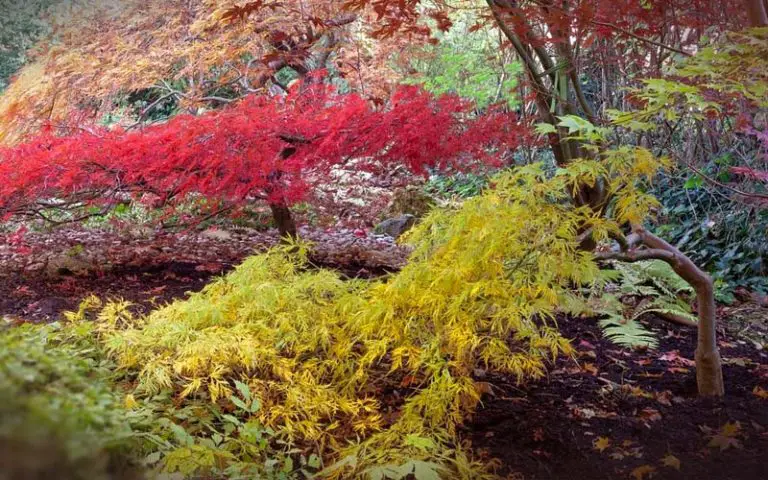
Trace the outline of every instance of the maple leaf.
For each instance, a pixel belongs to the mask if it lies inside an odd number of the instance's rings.
[[[599,437],[593,441],[593,448],[601,453],[611,446],[611,441],[609,438],[600,436],[602,437]]]
[[[740,422],[728,422],[721,427],[721,434],[725,436],[731,437],[735,437],[741,432],[741,428]]]
[[[655,473],[657,469],[653,466],[649,465],[642,465],[632,470],[630,476],[636,480],[644,480],[652,477]]]
[[[759,386],[755,386],[752,392],[754,395],[761,399],[768,399],[768,390],[763,389]]]
[[[659,357],[659,360],[674,363],[678,363],[687,366],[695,366],[695,361],[688,359],[684,357],[680,356],[679,351],[673,350],[666,353]]]
[[[681,466],[681,462],[676,456],[669,454],[662,458],[661,462],[663,466],[669,467],[679,471]]]
[[[728,422],[722,426],[719,432],[710,439],[708,446],[712,448],[718,448],[722,451],[731,448],[741,448],[741,443],[736,437],[740,434],[741,430],[740,422]]]

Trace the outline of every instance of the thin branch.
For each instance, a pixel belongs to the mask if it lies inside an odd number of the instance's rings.
[[[601,261],[615,260],[629,263],[633,263],[641,261],[657,259],[670,263],[676,263],[677,259],[675,254],[666,250],[656,249],[644,249],[642,250],[631,250],[624,252],[614,252],[610,251],[606,252],[596,252],[594,253],[596,260]]]
[[[611,23],[593,20],[589,23],[600,26],[611,28],[623,34],[636,39],[656,46],[688,57],[692,57],[692,54],[680,49],[665,44],[633,33]]]

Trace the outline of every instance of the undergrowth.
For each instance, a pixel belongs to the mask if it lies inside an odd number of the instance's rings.
[[[629,347],[645,347],[654,348],[659,344],[656,335],[639,322],[640,318],[649,315],[668,318],[673,317],[695,324],[698,318],[692,313],[689,302],[693,291],[692,287],[676,274],[668,264],[658,259],[633,263],[614,262],[611,269],[603,272],[606,284],[590,291],[581,310],[573,310],[578,313],[601,317],[599,324],[606,338],[619,345]]]

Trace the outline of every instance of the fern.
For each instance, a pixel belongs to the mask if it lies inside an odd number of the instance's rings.
[[[636,263],[616,263],[614,268],[621,274],[622,282],[622,288],[625,289],[625,293],[631,295],[636,294],[656,296],[660,293],[669,297],[675,297],[682,293],[693,293],[692,287],[679,276],[673,270],[666,262],[659,260],[650,260]],[[659,292],[648,294],[647,286],[654,288]]]
[[[696,323],[697,317],[692,314],[689,305],[680,298],[689,294],[694,290],[685,281],[676,274],[668,264],[658,259],[634,263],[614,263],[614,269],[604,276],[612,279],[616,282],[615,293],[609,293],[607,286],[593,290],[593,295],[587,303],[595,314],[607,316],[598,322],[605,337],[618,345],[630,347],[642,347],[655,348],[658,344],[655,334],[643,326],[638,320],[644,315],[655,314],[664,317],[676,317]],[[635,308],[628,307],[622,300],[628,297],[643,298]]]
[[[671,300],[669,297],[659,297],[648,302],[642,303],[635,309],[630,320],[635,320],[646,314],[654,314],[662,316],[674,316],[694,323],[698,323],[698,318],[690,311],[690,307],[685,303],[676,298]]]
[[[599,321],[599,325],[603,330],[603,335],[614,343],[618,345],[629,347],[639,347],[656,348],[658,345],[658,341],[655,335],[650,331],[633,319],[627,320],[622,315],[610,314],[608,317]]]

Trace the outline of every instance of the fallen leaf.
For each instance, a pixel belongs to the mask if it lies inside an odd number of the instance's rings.
[[[729,448],[740,448],[741,446],[740,442],[735,438],[718,435],[713,436],[708,445],[708,446],[712,448],[718,448],[722,451],[726,450]]]
[[[594,376],[596,376],[598,372],[598,369],[594,364],[590,363],[585,363],[582,367],[583,371],[590,373]]]
[[[681,356],[677,350],[667,352],[658,358],[661,361],[672,362],[687,366],[694,366],[695,362],[694,361]]]
[[[757,386],[753,389],[752,393],[756,396],[761,399],[768,399],[768,390],[766,390],[760,387],[761,386]]]
[[[662,419],[662,417],[658,410],[649,407],[645,407],[639,414],[640,418],[653,422],[658,421]]]
[[[736,358],[726,358],[722,359],[722,363],[726,365],[734,365],[742,367],[745,367],[753,363],[751,359],[742,357]]]
[[[725,436],[731,437],[735,437],[740,433],[741,427],[740,422],[728,422],[721,427],[721,434]]]
[[[666,390],[668,391],[658,392],[656,395],[656,400],[661,404],[667,406],[671,406],[672,395],[671,391]]]
[[[533,433],[533,440],[536,442],[540,442],[544,440],[544,433],[542,428],[536,428]]]
[[[611,443],[610,439],[606,437],[599,437],[593,441],[593,445],[594,449],[599,451],[601,453],[605,450],[610,447]]]
[[[662,465],[668,467],[673,468],[679,471],[681,466],[681,463],[679,459],[673,455],[669,454],[663,457],[661,461]]]
[[[656,468],[650,465],[643,465],[634,469],[631,473],[631,477],[637,480],[643,480],[652,477],[656,471]]]
[[[718,433],[712,437],[708,445],[710,448],[718,448],[723,451],[729,448],[741,448],[741,444],[736,437],[740,434],[741,426],[739,422],[728,422],[723,425]]]
[[[579,408],[577,407],[573,409],[574,416],[578,418],[582,418],[589,419],[593,418],[597,415],[596,414],[595,410],[588,408]]]

